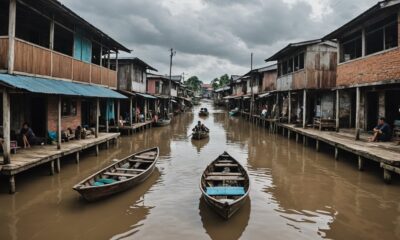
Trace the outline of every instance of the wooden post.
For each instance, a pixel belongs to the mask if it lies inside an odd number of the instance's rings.
[[[291,93],[289,90],[288,95],[288,102],[289,100],[288,107],[288,124],[292,123],[291,122],[292,105],[291,98]]]
[[[15,176],[13,175],[12,174],[9,178],[10,189],[9,190],[10,194],[11,194],[15,193],[16,189],[15,182]]]
[[[384,169],[384,182],[386,183],[390,183],[391,181],[391,172],[387,169],[384,168],[383,171]]]
[[[292,138],[291,137],[291,132],[288,128],[288,139]]]
[[[119,126],[119,123],[121,119],[120,118],[120,114],[121,116],[120,111],[120,99],[118,99],[117,102],[117,119],[116,117],[117,121],[117,126]]]
[[[300,142],[299,141],[299,135],[300,134],[296,133],[296,143]]]
[[[76,159],[75,160],[78,165],[80,161],[80,154],[78,150],[76,153]]]
[[[316,140],[316,151],[319,152],[320,148],[320,141],[318,140]]]
[[[8,71],[9,75],[14,73],[14,69],[15,49],[15,42],[16,22],[16,4],[17,0],[10,0],[9,9],[8,31],[8,52],[7,63]]]
[[[108,134],[109,130],[109,111],[108,106],[109,108],[109,103],[107,99],[106,101],[106,122],[105,120],[106,127],[106,131]]]
[[[307,92],[305,88],[303,91],[303,128],[306,128],[306,120],[307,118],[306,119],[307,111],[306,105],[307,103]]]
[[[335,147],[335,160],[338,160],[339,156],[339,148],[337,147]]]
[[[52,160],[50,163],[50,175],[54,175],[55,171],[55,160]]]
[[[4,141],[2,145],[3,151],[3,160],[4,164],[10,164],[11,160],[10,159],[10,112],[10,97],[8,91],[5,89],[3,89],[3,137]]]
[[[99,114],[100,116],[99,111],[100,113],[99,109],[100,110],[99,98],[96,98],[96,105],[95,116],[96,118],[95,122],[96,120],[95,125],[95,138],[98,138],[99,132]]]
[[[356,90],[356,115],[355,124],[356,136],[356,140],[359,140],[359,136],[360,120],[360,87],[357,87]]]
[[[57,119],[57,149],[61,149],[61,120],[62,122],[61,118],[62,104],[61,96],[58,97],[58,102]]]
[[[147,119],[147,114],[148,112],[147,111],[148,101],[146,97],[144,100],[145,101],[144,104],[144,112],[143,110],[144,114],[144,120],[146,123]]]
[[[111,68],[110,59],[110,50],[108,50],[108,57],[107,68],[110,69]]]
[[[130,127],[132,127],[133,123],[133,108],[132,110],[133,106],[133,101],[131,96],[129,99],[130,103],[129,101],[129,115]]]
[[[363,171],[364,169],[364,161],[363,157],[359,155],[358,158],[358,169],[359,171]]]
[[[95,153],[97,157],[99,154],[99,146],[98,143],[95,147]]]
[[[103,56],[102,58],[103,52],[103,47],[104,46],[100,45],[100,60],[99,58],[100,62],[99,64],[102,68],[103,66]]]
[[[303,135],[303,145],[306,146],[307,144],[307,139],[305,135]]]
[[[336,92],[336,131],[339,132],[340,122],[340,100],[339,89],[337,89]]]
[[[54,34],[55,24],[54,17],[53,15],[50,21],[50,27],[49,42],[49,47],[52,51],[54,48]]]
[[[57,158],[56,161],[56,172],[59,173],[60,173],[61,166],[60,165],[60,158]]]
[[[138,121],[138,117],[136,113],[137,107],[138,109],[137,99],[136,97],[135,102],[135,123],[139,122]]]

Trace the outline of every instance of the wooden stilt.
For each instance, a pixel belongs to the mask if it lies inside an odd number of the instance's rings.
[[[80,154],[78,150],[76,153],[76,159],[75,159],[77,164],[79,164],[80,160]]]
[[[97,157],[99,154],[99,145],[96,145],[95,148],[95,152]]]
[[[307,140],[305,135],[303,135],[303,146],[306,146],[308,144],[306,142]]]
[[[299,135],[300,134],[296,133],[296,143],[300,142],[299,141]]]
[[[60,158],[57,158],[56,161],[56,172],[59,173],[60,173],[61,169],[60,162]]]
[[[292,138],[291,137],[291,132],[292,131],[288,130],[288,134],[286,135],[288,135],[288,139]]]
[[[15,193],[16,189],[15,180],[15,176],[13,175],[12,174],[9,178],[10,189],[9,190],[10,194],[11,194]]]
[[[364,169],[364,160],[362,156],[358,156],[358,169],[359,171],[363,171]]]
[[[316,140],[316,151],[319,152],[320,148],[320,141],[318,140]]]
[[[109,149],[110,147],[110,141],[106,141],[106,148]]]
[[[387,183],[391,183],[391,172],[387,169],[383,169],[384,171],[384,182]]]
[[[303,95],[303,128],[306,128],[307,112],[307,92],[304,88]]]
[[[96,101],[96,105],[95,109],[96,107],[95,114],[96,119],[95,122],[96,120],[95,127],[95,138],[98,138],[99,132],[99,123],[100,107],[99,98],[97,98]]]
[[[55,171],[55,160],[52,160],[50,163],[50,175],[54,175]]]
[[[337,147],[335,147],[335,160],[338,160],[339,158],[339,148]]]

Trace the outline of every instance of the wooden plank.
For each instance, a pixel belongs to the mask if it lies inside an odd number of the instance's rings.
[[[152,163],[155,161],[143,160],[136,159],[133,159],[129,160],[129,162],[144,163]]]
[[[244,181],[245,179],[244,177],[236,176],[208,176],[204,179],[207,181]]]
[[[237,172],[210,172],[206,174],[209,176],[241,176],[244,174]]]
[[[217,163],[213,166],[218,167],[237,167],[240,165],[236,164],[224,163]]]
[[[106,172],[102,174],[105,174],[103,175],[112,176],[120,176],[129,177],[133,177],[137,175],[133,174],[121,173],[110,172]]]
[[[116,170],[121,171],[128,171],[139,172],[143,172],[147,170],[145,169],[137,169],[123,168],[116,168]]]
[[[154,160],[154,157],[147,156],[143,155],[135,155],[134,157],[135,159],[150,160]]]

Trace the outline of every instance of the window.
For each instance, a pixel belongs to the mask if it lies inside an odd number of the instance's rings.
[[[288,72],[288,63],[289,62],[285,61],[283,63],[283,70],[282,71],[283,75],[287,74]]]
[[[293,71],[293,58],[290,58],[288,61],[288,73],[294,72]]]
[[[298,71],[300,69],[299,66],[299,57],[297,54],[294,58],[294,71]]]
[[[397,14],[395,14],[383,20],[371,25],[365,29],[366,53],[367,55],[395,47],[398,45],[397,41],[398,37],[397,18]]]
[[[74,37],[73,33],[60,26],[57,24],[55,24],[54,35],[54,50],[61,53],[71,56],[73,55]]]
[[[68,116],[76,116],[77,114],[77,102],[75,100],[67,99],[63,99],[62,102],[62,115],[63,117]]]
[[[304,69],[305,55],[304,53],[300,53],[299,56],[299,69]]]
[[[361,31],[357,31],[349,36],[344,38],[341,40],[342,44],[341,51],[340,62],[344,62],[361,57],[362,55],[362,35]]]

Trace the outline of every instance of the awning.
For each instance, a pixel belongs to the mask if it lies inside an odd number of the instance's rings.
[[[75,96],[88,97],[105,98],[126,99],[127,97],[117,92],[107,88],[100,86],[96,85],[79,83],[60,80],[26,76],[5,74],[0,74],[0,83],[1,83],[9,87],[23,90],[34,93],[60,95]]]
[[[270,96],[271,94],[269,91],[268,93],[261,94],[257,97],[261,98],[264,98]]]
[[[142,93],[135,93],[136,95],[141,96],[145,98],[152,99],[156,99],[158,98],[151,95]]]
[[[231,95],[230,96],[226,96],[222,98],[224,99],[232,99],[237,97],[238,96]]]

